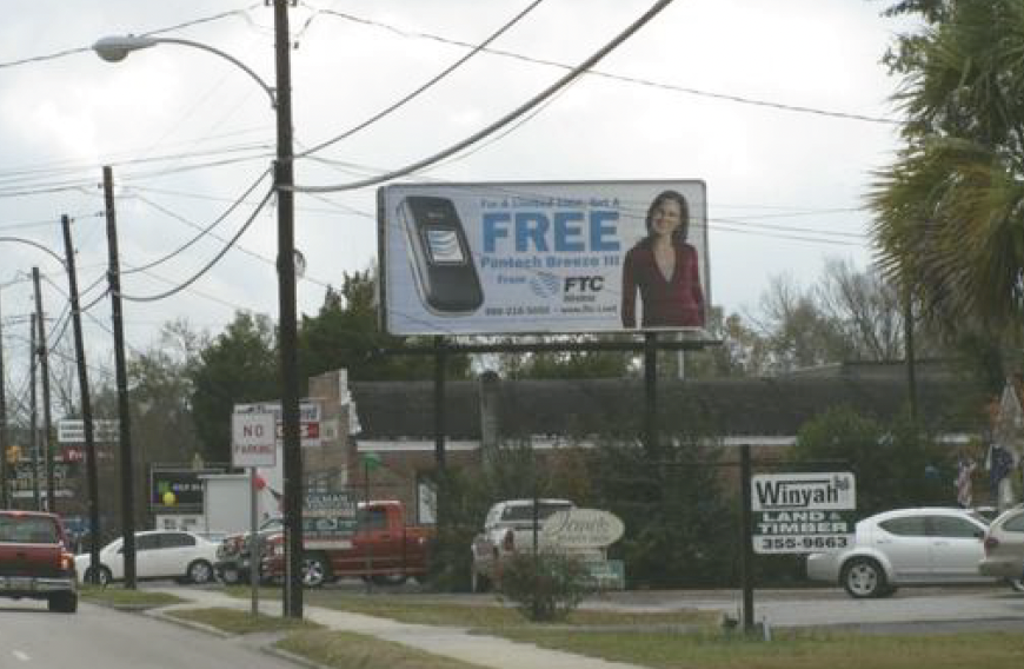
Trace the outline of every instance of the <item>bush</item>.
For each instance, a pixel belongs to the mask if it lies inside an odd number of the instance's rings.
[[[516,603],[519,611],[529,620],[536,622],[547,622],[561,620],[567,617],[594,588],[590,574],[584,563],[578,558],[559,553],[543,551],[535,555],[531,553],[516,554],[503,564],[499,589],[501,595]]]

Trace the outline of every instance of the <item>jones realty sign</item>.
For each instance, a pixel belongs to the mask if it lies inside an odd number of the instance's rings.
[[[755,475],[751,481],[751,510],[753,514],[753,547],[757,553],[799,553],[841,550],[853,545],[855,532],[855,480],[853,474],[848,472]]]

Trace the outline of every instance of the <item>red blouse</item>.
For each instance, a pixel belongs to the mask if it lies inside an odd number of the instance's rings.
[[[688,244],[675,244],[676,255],[674,271],[670,280],[666,280],[656,264],[652,244],[640,242],[627,252],[623,266],[621,314],[623,327],[636,328],[636,313],[635,302],[637,289],[639,289],[643,306],[641,327],[670,327],[703,326],[705,316],[696,249]]]

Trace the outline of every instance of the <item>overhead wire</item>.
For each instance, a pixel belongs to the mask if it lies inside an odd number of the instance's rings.
[[[322,142],[296,155],[297,159],[324,149],[350,137],[394,112],[434,86],[479,53],[509,30],[541,4],[545,0],[533,0],[531,3],[492,33],[482,42],[474,47],[466,54],[445,68],[440,72],[412,91],[387,107],[371,115],[366,119],[331,139]]]
[[[207,226],[199,229],[199,233],[177,248],[161,257],[148,263],[122,272],[122,275],[144,271],[168,261],[180,255],[207,235],[213,236],[212,231],[227,219],[264,180],[272,172],[268,169],[259,175],[255,181],[237,198],[231,202],[230,206]],[[161,207],[141,196],[135,195],[140,201],[182,222],[193,225],[190,221]]]
[[[837,111],[803,105],[783,103],[734,94],[716,92],[598,70],[588,70],[587,75],[608,79],[737,103],[775,109],[781,111],[810,114],[841,119],[891,125],[904,125],[903,121],[895,119],[853,112]],[[427,32],[408,30],[383,22],[373,20],[334,10],[324,9],[318,11],[324,15],[336,17],[352,22],[383,29],[402,36],[425,39],[463,48],[475,48],[472,43]],[[565,70],[573,70],[573,65],[511,51],[485,47],[484,51],[489,54]]]
[[[269,189],[264,198],[250,215],[246,222],[215,256],[197,272],[191,277],[176,287],[163,293],[147,296],[137,296],[127,295],[122,292],[119,296],[124,300],[136,302],[149,302],[158,301],[174,295],[185,289],[200,278],[223,258],[226,253],[232,248],[237,241],[249,228],[265,205],[275,193],[274,189]]]

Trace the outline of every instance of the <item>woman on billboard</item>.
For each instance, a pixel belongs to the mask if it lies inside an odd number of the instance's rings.
[[[675,190],[666,190],[659,194],[650,205],[646,218],[647,236],[634,245],[626,254],[623,268],[621,314],[623,328],[636,328],[636,294],[639,289],[642,304],[641,327],[701,327],[705,321],[705,307],[699,272],[697,250],[686,242],[689,227],[689,207],[684,197]]]

